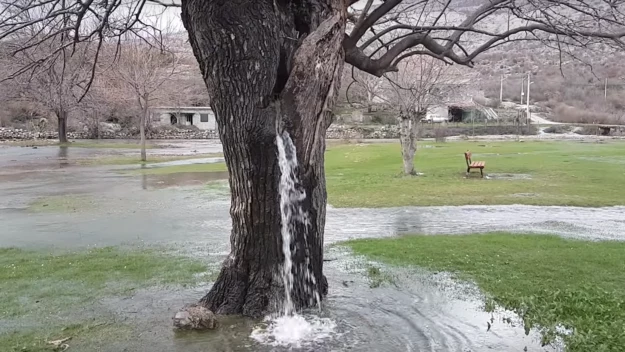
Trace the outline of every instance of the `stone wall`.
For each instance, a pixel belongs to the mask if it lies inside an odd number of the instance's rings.
[[[516,134],[529,135],[537,134],[537,128],[533,125],[528,131],[527,127],[518,128],[514,126],[478,126],[474,128],[470,126],[436,125],[424,125],[420,127],[419,134],[421,138],[435,138],[468,135],[468,136]],[[347,140],[368,139],[399,139],[399,129],[397,125],[331,125],[326,134],[327,139],[343,139]],[[217,131],[168,127],[150,131],[147,135],[148,139],[219,139]],[[8,128],[0,128],[0,140],[53,139],[57,139],[57,132],[32,132],[24,130]],[[138,139],[138,131],[129,131],[118,128],[100,128],[99,139]],[[94,132],[68,132],[68,139],[92,139]]]
[[[148,139],[219,139],[217,131],[200,130],[178,129],[169,128],[155,131],[150,131],[147,135]],[[0,140],[20,140],[43,139],[58,139],[58,133],[55,131],[47,131],[43,132],[29,131],[21,129],[6,128],[0,127]],[[99,139],[138,139],[138,134],[125,131],[119,130],[117,131],[100,131],[99,135]],[[93,133],[89,132],[68,132],[68,139],[93,139]]]
[[[496,125],[488,126],[480,125],[474,127],[470,125],[461,125],[457,126],[452,124],[445,125],[437,124],[424,124],[419,127],[418,133],[420,138],[440,138],[456,136],[474,136],[495,135],[513,135],[517,134],[526,135],[536,135],[538,131],[537,127],[533,125],[528,129],[527,126],[518,127],[511,125]],[[328,139],[395,139],[399,138],[399,125],[372,125],[368,126],[346,125],[332,125],[328,130],[326,135]]]
[[[399,129],[397,125],[378,125],[368,126],[346,125],[331,125],[328,129],[326,135],[326,139],[394,139],[399,137]]]

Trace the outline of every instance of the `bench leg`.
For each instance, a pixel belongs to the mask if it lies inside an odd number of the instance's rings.
[[[481,167],[480,169],[481,177],[483,178],[484,177],[483,173],[483,169]]]
[[[468,167],[466,173],[468,177],[470,173],[470,167]]]

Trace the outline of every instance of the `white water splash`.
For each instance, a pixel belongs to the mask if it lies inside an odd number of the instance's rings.
[[[294,348],[300,348],[304,346],[308,346],[332,337],[335,333],[336,327],[336,323],[328,318],[322,318],[315,316],[306,316],[296,314],[289,316],[280,316],[276,318],[267,318],[262,326],[255,328],[250,337],[260,343],[275,346],[282,346]]]
[[[304,276],[306,285],[305,290],[316,301],[311,303],[316,303],[321,309],[321,302],[314,275],[310,270],[310,263],[307,255],[305,264],[295,270],[292,255],[291,244],[298,225],[307,228],[311,225],[308,214],[301,205],[306,198],[306,191],[298,187],[296,149],[288,133],[284,132],[283,136],[277,136],[276,141],[281,175],[279,187],[280,197],[282,248],[284,259],[281,274],[285,290],[284,301],[282,305],[282,315],[267,317],[264,323],[252,332],[251,337],[261,343],[276,346],[288,346],[298,348],[331,337],[335,331],[336,325],[331,319],[310,315],[301,315],[296,312],[292,296],[295,278],[293,272]],[[304,243],[304,248],[308,248],[308,243]]]

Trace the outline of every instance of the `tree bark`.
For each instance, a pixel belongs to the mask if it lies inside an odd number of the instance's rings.
[[[146,149],[146,137],[145,130],[148,111],[147,100],[146,98],[145,102],[141,117],[140,118],[140,139],[141,157],[141,161],[145,161],[147,160]]]
[[[400,126],[400,139],[404,174],[409,175],[416,175],[417,173],[414,166],[414,159],[417,149],[418,127],[419,122],[425,116],[425,112],[421,111],[414,112],[410,111],[406,112],[401,112],[398,118]]]
[[[299,225],[292,241],[294,284],[291,294],[297,309],[315,305],[317,295],[321,296],[327,292],[327,282],[323,274],[323,234],[325,222],[326,198],[324,167],[325,133],[331,121],[331,109],[335,101],[344,58],[342,47],[345,25],[345,10],[342,0],[305,0],[301,1],[183,0],[182,17],[211,98],[211,106],[215,112],[226,163],[230,173],[232,231],[231,236],[231,250],[214,285],[200,303],[218,314],[241,314],[257,317],[278,308],[285,293],[280,273],[283,261],[279,193],[280,172],[275,141],[285,131],[292,137],[299,163],[296,174],[307,196],[301,205],[311,221]],[[308,268],[314,275],[307,277],[302,273]]]
[[[66,143],[68,142],[67,135],[67,114],[64,110],[60,110],[57,114],[58,126],[58,134],[59,142],[62,143]]]

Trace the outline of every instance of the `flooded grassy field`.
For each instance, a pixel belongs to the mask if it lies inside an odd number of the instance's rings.
[[[66,343],[75,351],[260,351],[286,350],[357,351],[546,351],[563,349],[561,345],[541,347],[541,334],[533,329],[528,336],[515,314],[500,309],[488,314],[484,309],[484,296],[476,286],[458,281],[446,274],[387,266],[353,254],[337,243],[347,240],[415,234],[465,234],[498,231],[550,234],[587,240],[622,240],[625,235],[624,207],[581,207],[521,205],[488,205],[483,197],[466,206],[420,206],[419,195],[421,182],[397,176],[399,169],[390,162],[366,171],[369,166],[399,150],[393,145],[333,146],[328,153],[328,181],[330,204],[326,226],[326,271],[331,287],[322,311],[305,313],[312,331],[299,331],[297,336],[272,329],[261,322],[238,318],[226,318],[218,331],[205,333],[182,333],[173,331],[170,318],[182,305],[197,301],[210,287],[212,279],[229,250],[230,218],[227,178],[219,144],[211,141],[169,141],[148,151],[152,160],[145,164],[129,162],[137,155],[137,149],[96,147],[0,147],[0,245],[3,255],[2,268],[9,273],[1,282],[0,297],[3,302],[15,302],[1,307],[0,344],[10,351],[47,351],[50,341],[73,337]],[[435,166],[424,151],[422,170],[437,184],[453,176],[449,197],[458,192],[467,201],[466,189],[483,189],[478,182],[531,182],[514,193],[546,194],[562,181],[524,167],[512,149],[522,154],[525,146],[501,145],[492,157],[483,150],[481,156],[493,164],[493,174],[517,173],[531,175],[531,179],[465,180],[462,174],[462,157],[447,161],[451,176],[441,176],[444,170]],[[616,146],[593,146],[574,150],[572,162],[600,163],[617,158]],[[614,178],[624,165],[616,162],[599,174],[575,173],[580,179],[601,182]],[[568,147],[554,143],[542,151],[530,145],[531,158],[553,158],[558,153],[565,153]],[[468,145],[449,143],[432,151],[456,149],[461,154]],[[402,187],[409,196],[388,201]],[[590,197],[590,186],[582,183],[581,197]],[[387,183],[388,195],[383,193],[381,183]],[[112,261],[119,262],[115,270],[109,271]],[[367,157],[362,148],[373,148]]]

